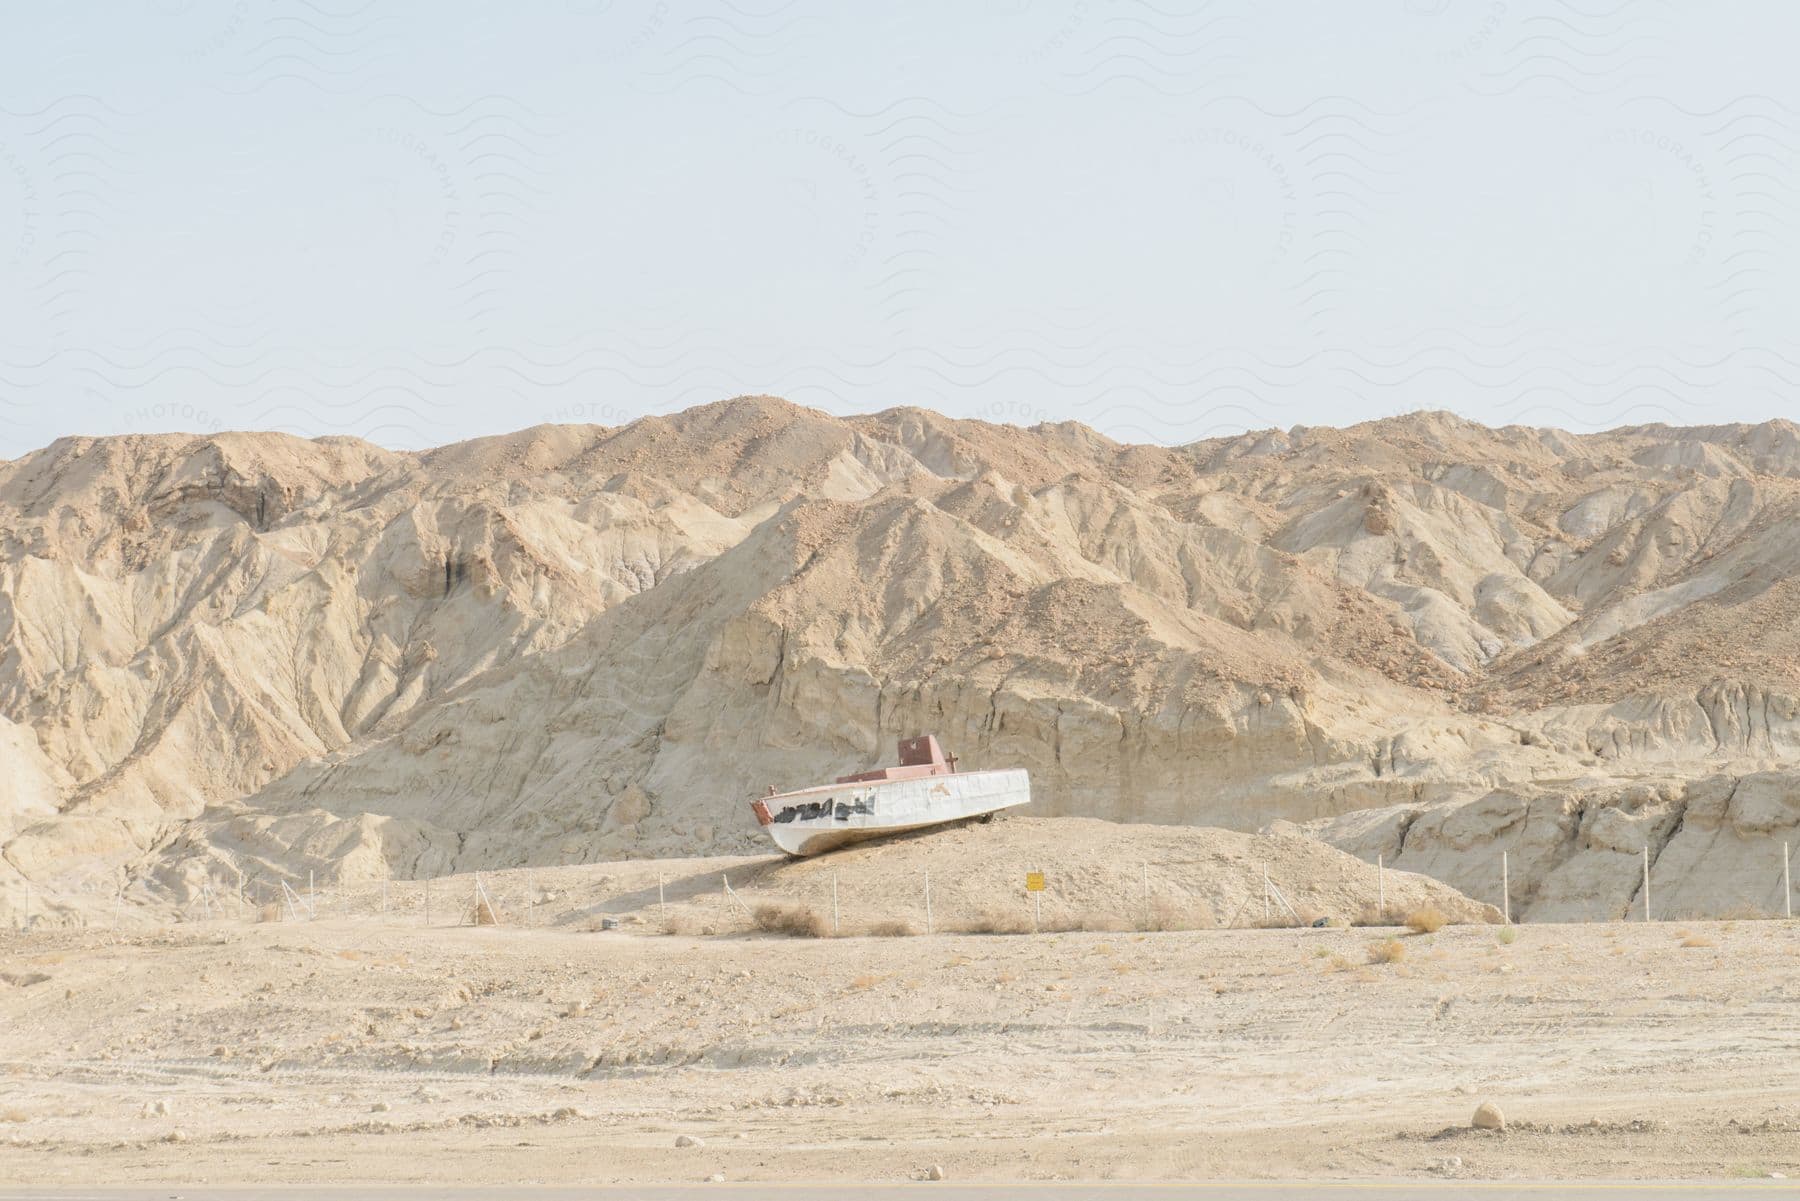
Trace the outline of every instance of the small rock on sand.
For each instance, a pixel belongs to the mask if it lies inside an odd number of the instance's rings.
[[[390,1108],[390,1104],[385,1101],[376,1101],[370,1107],[370,1112],[375,1113],[382,1113],[389,1112]]]
[[[704,1146],[703,1141],[693,1136],[684,1134],[678,1136],[675,1140],[675,1146],[679,1148],[699,1148]]]
[[[942,1181],[945,1177],[943,1168],[939,1165],[934,1164],[929,1167],[926,1173],[926,1179],[932,1181]]]
[[[1505,1120],[1500,1108],[1491,1102],[1483,1102],[1476,1110],[1471,1120],[1471,1126],[1476,1129],[1500,1131],[1505,1130]]]
[[[718,1172],[707,1177],[707,1182],[712,1183],[724,1183],[725,1177],[722,1172]]]

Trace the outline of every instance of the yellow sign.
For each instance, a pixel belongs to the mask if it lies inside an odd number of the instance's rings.
[[[1045,877],[1042,871],[1031,871],[1026,873],[1026,888],[1028,892],[1041,892],[1045,890]]]

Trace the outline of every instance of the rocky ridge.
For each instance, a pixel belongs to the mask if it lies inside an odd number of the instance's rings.
[[[1658,895],[1694,911],[1776,907],[1780,844],[1800,832],[1800,625],[1791,618],[1800,540],[1800,431],[1787,422],[1685,429],[1651,426],[1583,436],[1420,413],[1340,430],[1299,427],[1177,447],[1119,445],[1077,424],[1003,427],[906,409],[842,419],[768,398],[745,398],[616,427],[546,426],[412,454],[343,439],[256,434],[66,438],[0,469],[0,903],[16,909],[28,879],[44,914],[76,915],[125,895],[177,904],[244,874],[358,878],[754,847],[746,795],[884,761],[898,736],[930,729],[970,764],[1030,768],[1040,813],[1253,830],[1281,821],[1494,900],[1493,859],[1511,849],[1515,915],[1614,916],[1634,903],[1643,848],[1656,857]]]

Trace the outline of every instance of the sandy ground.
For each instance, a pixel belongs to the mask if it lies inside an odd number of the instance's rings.
[[[419,885],[394,886],[389,914],[357,913],[356,897],[325,898],[317,920],[0,934],[0,1179],[18,1183],[108,1184],[405,1181],[451,1183],[914,1179],[935,1163],[959,1181],[1398,1177],[1734,1178],[1800,1173],[1800,929],[1778,922],[1524,926],[1462,926],[1405,938],[1400,962],[1370,964],[1370,948],[1393,932],[1359,928],[792,939],[723,928],[715,936],[663,935],[638,906],[618,930],[596,931],[595,905],[566,906],[566,883],[601,869],[533,875],[534,928],[453,926],[452,884],[439,883],[437,925],[424,926]],[[612,872],[612,895],[655,903],[655,878],[712,879],[713,862]],[[1499,1134],[1466,1129],[1479,1101],[1501,1105],[1510,1127]],[[525,896],[514,872],[487,880],[501,896]]]

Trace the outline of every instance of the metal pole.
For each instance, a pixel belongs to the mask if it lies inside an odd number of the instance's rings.
[[[1270,907],[1269,882],[1266,863],[1262,867],[1263,893],[1263,922],[1267,924],[1270,914]]]
[[[1506,924],[1510,924],[1510,899],[1508,853],[1503,850],[1502,855],[1502,868],[1503,918]]]
[[[1650,865],[1647,844],[1643,849],[1643,882],[1644,904],[1644,920],[1648,923],[1651,919],[1651,888]]]
[[[658,890],[659,920],[666,920],[665,885],[664,878],[659,875]]]

